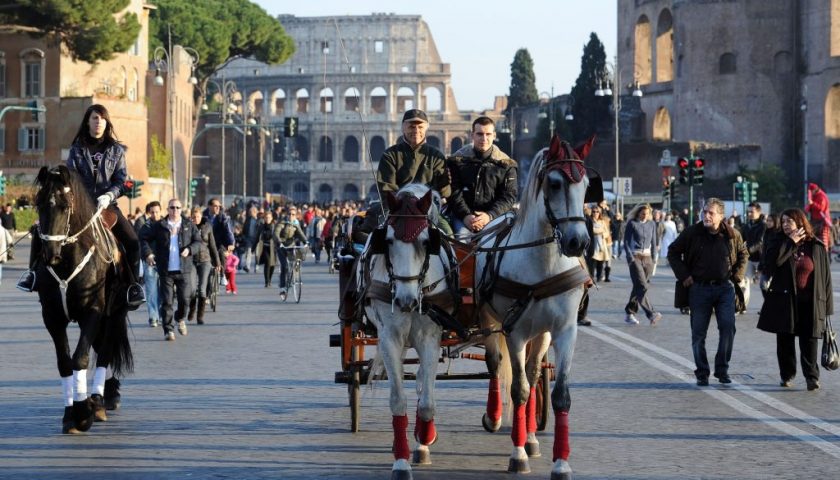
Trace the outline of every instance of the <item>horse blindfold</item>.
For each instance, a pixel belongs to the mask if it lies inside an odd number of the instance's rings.
[[[370,250],[372,254],[387,254],[388,250],[387,241],[387,228],[378,228],[371,233],[370,244]],[[441,233],[437,228],[433,227],[428,229],[429,239],[426,248],[428,253],[434,255],[439,255],[441,246]]]

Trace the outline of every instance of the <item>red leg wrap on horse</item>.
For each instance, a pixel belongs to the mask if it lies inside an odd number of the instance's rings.
[[[491,378],[489,386],[487,405],[487,414],[489,418],[495,422],[501,418],[502,412],[502,402],[500,384],[498,378]]]
[[[557,459],[568,460],[570,454],[569,433],[569,425],[568,412],[563,412],[555,411],[555,434],[553,452],[553,461],[556,461]]]
[[[410,453],[407,435],[408,421],[407,415],[401,416],[393,416],[392,423],[394,434],[394,440],[392,449],[395,459],[409,459]]]
[[[527,433],[534,433],[537,431],[536,410],[536,387],[531,387],[526,409],[527,425]]]
[[[521,405],[516,405],[514,408],[513,422],[511,434],[511,438],[515,447],[524,447],[527,437],[525,412],[526,408],[525,403]]]
[[[424,445],[430,445],[435,439],[436,435],[436,431],[433,419],[426,421],[422,420],[417,413],[414,435],[415,433],[415,440]]]

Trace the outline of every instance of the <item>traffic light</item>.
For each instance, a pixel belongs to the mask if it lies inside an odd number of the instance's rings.
[[[671,194],[671,185],[669,179],[665,178],[663,178],[663,190],[662,197],[665,198],[669,198]]]
[[[705,160],[702,158],[697,158],[693,160],[693,170],[691,174],[692,181],[694,185],[702,185],[704,180],[704,176]]]
[[[687,159],[682,157],[678,159],[679,175],[679,184],[687,184],[689,180],[689,163]]]
[[[297,135],[298,125],[298,117],[286,117],[284,121],[284,137],[294,137]]]
[[[759,185],[758,182],[747,182],[746,185],[749,189],[748,193],[748,197],[747,202],[753,202],[758,200],[757,194]]]
[[[5,195],[6,193],[6,179],[3,175],[1,170],[0,173],[0,196]]]
[[[196,195],[196,191],[199,181],[197,178],[192,178],[189,185],[189,197],[193,199]]]
[[[133,181],[134,185],[134,197],[131,198],[139,198],[141,195],[141,187],[144,183],[144,181],[139,180],[135,180]]]
[[[742,182],[737,182],[734,184],[735,194],[735,201],[745,201],[747,196],[746,187],[746,183]]]
[[[27,107],[28,107],[35,110],[32,111],[32,121],[34,122],[38,122],[39,120],[39,113],[40,113],[37,109],[39,108],[38,105],[37,101],[33,100],[28,102],[27,103]]]
[[[134,193],[134,181],[130,179],[126,180],[123,184],[123,195],[127,197],[132,199],[135,198]]]

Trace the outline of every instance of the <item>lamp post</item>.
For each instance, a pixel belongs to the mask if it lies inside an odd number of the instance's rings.
[[[232,80],[225,81],[224,76],[221,77],[221,84],[209,79],[208,82],[214,85],[222,98],[221,113],[221,123],[233,124],[233,121],[229,117],[235,109],[234,105],[227,100],[237,91],[236,83]],[[221,199],[222,205],[226,205],[225,201],[226,187],[226,178],[225,173],[226,171],[225,158],[226,145],[225,140],[225,129],[221,129]],[[204,102],[201,110],[207,110],[208,106]]]
[[[546,92],[540,92],[540,97],[546,96],[548,99],[548,104],[549,110],[548,114],[549,122],[549,141],[553,137],[555,130],[554,103],[553,85],[550,93]],[[546,112],[540,112],[537,117],[542,119],[546,118]]]
[[[247,137],[251,135],[250,127],[256,125],[257,121],[252,117],[248,116],[247,120],[244,116],[242,117],[243,123],[242,127],[243,131],[243,156],[242,160],[243,176],[243,205],[247,196]]]
[[[598,81],[597,88],[594,95],[598,97],[613,96],[612,100],[614,116],[614,136],[615,158],[615,184],[620,176],[619,165],[619,118],[621,107],[622,109],[620,91],[622,87],[622,70],[618,65],[618,58],[616,54],[612,63],[607,61]],[[632,96],[637,97],[642,97],[643,93],[640,88],[638,80],[634,78],[634,82],[626,87],[632,88]],[[621,196],[616,184],[612,186],[616,197],[617,203],[620,202]]]
[[[164,86],[164,80],[160,73],[161,69],[165,69],[167,73],[168,83],[167,88],[168,104],[166,116],[168,124],[167,134],[171,157],[172,194],[174,198],[178,198],[177,189],[177,169],[175,155],[174,124],[174,119],[175,87],[174,82],[176,75],[175,71],[177,66],[173,60],[171,33],[171,28],[168,34],[169,38],[167,50],[162,47],[157,47],[154,51],[154,60],[156,71],[154,82],[155,86]],[[184,59],[190,66],[191,72],[188,80],[191,85],[195,85],[198,83],[194,73],[195,68],[199,61],[199,55],[197,51],[188,47],[180,47],[187,53],[188,58]],[[189,182],[189,175],[187,175],[187,182]]]

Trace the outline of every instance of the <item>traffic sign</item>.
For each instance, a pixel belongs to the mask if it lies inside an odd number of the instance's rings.
[[[627,196],[632,195],[632,177],[614,177],[613,180],[614,189],[614,193],[615,193],[621,196]]]

